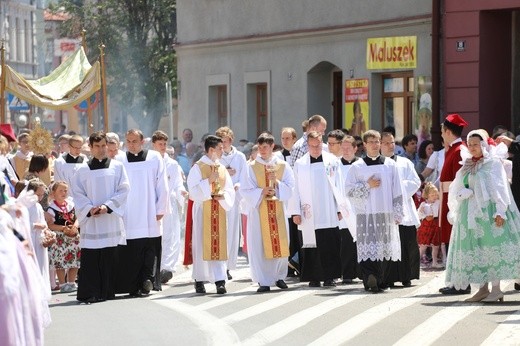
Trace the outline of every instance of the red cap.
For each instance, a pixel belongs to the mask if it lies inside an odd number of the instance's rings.
[[[444,123],[448,122],[449,123],[456,126],[461,127],[467,126],[469,124],[458,114],[451,114],[447,116]]]
[[[5,137],[6,137],[9,142],[14,142],[17,140],[13,129],[11,125],[12,124],[0,124],[0,133]]]

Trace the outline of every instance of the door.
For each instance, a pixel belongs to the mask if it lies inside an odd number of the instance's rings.
[[[343,123],[343,80],[342,71],[333,72],[333,99],[332,103],[333,111],[333,129],[340,129],[345,127]]]

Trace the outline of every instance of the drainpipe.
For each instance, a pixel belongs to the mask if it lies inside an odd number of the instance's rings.
[[[431,36],[432,44],[431,55],[432,101],[432,137],[435,147],[440,148],[441,146],[440,123],[440,119],[445,117],[440,113],[441,95],[441,66],[442,56],[440,39],[441,41],[441,4],[442,0],[432,0],[432,27]]]

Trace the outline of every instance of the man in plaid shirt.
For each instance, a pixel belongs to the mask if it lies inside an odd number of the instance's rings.
[[[307,134],[311,131],[316,131],[322,135],[324,135],[326,130],[327,122],[323,116],[319,115],[314,115],[309,118],[307,130],[303,135],[294,145],[291,150],[291,154],[289,162],[292,168],[297,160],[308,152],[307,139]]]

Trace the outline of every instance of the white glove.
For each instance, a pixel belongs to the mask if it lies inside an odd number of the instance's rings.
[[[460,189],[456,196],[456,198],[459,202],[460,201],[470,198],[473,194],[473,192],[472,190],[467,188]]]

